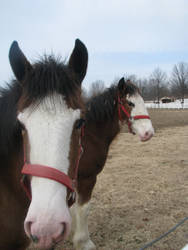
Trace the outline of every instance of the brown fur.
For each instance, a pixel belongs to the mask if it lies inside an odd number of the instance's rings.
[[[17,114],[29,105],[32,105],[37,108],[37,104],[41,102],[46,96],[53,96],[54,93],[59,93],[66,102],[68,106],[74,109],[83,109],[84,105],[81,96],[81,83],[86,74],[88,58],[87,50],[84,44],[77,39],[68,64],[66,65],[58,59],[56,59],[52,56],[45,56],[42,60],[31,66],[16,42],[13,42],[9,54],[10,63],[17,80],[12,81],[11,84],[4,89],[0,89],[0,168],[1,172],[0,179],[0,250],[25,250],[29,243],[29,240],[26,236],[24,230],[24,221],[30,202],[23,190],[20,184],[21,175],[21,171],[24,159],[23,148],[27,148],[25,144],[27,140],[23,140],[22,131],[24,128],[17,119]],[[78,135],[73,131],[71,147],[78,149]],[[71,163],[75,161],[76,157],[74,152],[70,156]]]
[[[118,94],[120,97],[122,103],[128,112],[129,113],[131,112],[131,108],[128,104],[126,98],[127,94],[133,95],[138,91],[137,87],[133,85],[130,81],[125,82],[121,79],[118,85],[114,85],[103,93],[98,96],[91,99],[87,106],[89,110],[86,113],[86,118],[85,135],[83,139],[83,143],[84,153],[80,160],[78,176],[78,183],[79,203],[83,204],[87,202],[91,199],[92,192],[97,180],[97,176],[102,170],[105,164],[109,149],[109,146],[120,131],[120,123],[118,111]],[[126,121],[127,118],[121,109],[121,114],[122,122]]]
[[[78,191],[80,199],[78,202],[82,204],[90,200],[93,188],[94,188],[97,178],[97,176],[102,170],[106,161],[107,156],[110,144],[120,130],[118,117],[117,112],[114,118],[114,122],[103,122],[92,124],[94,123],[89,123],[85,128],[85,135],[83,139],[83,143],[84,153],[80,160],[78,178]]]
[[[25,194],[20,185],[21,173],[21,167],[23,163],[22,152],[20,152],[19,156],[15,156],[7,160],[1,161],[1,164],[8,166],[2,169],[1,173],[0,190],[0,198],[1,196],[0,209],[1,220],[0,223],[0,233],[1,237],[0,244],[0,250],[21,250],[26,248],[30,241],[26,237],[24,231],[23,222],[29,205],[29,201]],[[14,164],[14,168],[8,167]]]

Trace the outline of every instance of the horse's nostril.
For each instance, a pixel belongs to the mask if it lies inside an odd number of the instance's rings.
[[[35,235],[32,235],[31,231],[31,227],[33,223],[32,221],[29,221],[25,223],[25,231],[28,236],[32,241],[33,243],[37,244],[39,242],[39,238]]]
[[[28,221],[24,223],[24,225],[25,231],[28,237],[32,236],[31,235],[31,228],[32,222],[30,221]]]
[[[34,243],[38,243],[39,242],[39,238],[38,237],[34,235],[30,235],[30,237],[33,242]]]
[[[66,232],[66,223],[62,223],[63,228],[62,229],[62,230],[60,234],[57,238],[53,238],[52,240],[54,244],[57,244],[64,239]]]
[[[153,132],[149,130],[140,135],[141,141],[147,141],[153,136]]]
[[[62,223],[63,225],[63,227],[61,235],[62,236],[65,234],[66,230],[66,223]]]
[[[146,138],[149,134],[149,132],[146,132],[145,135]]]

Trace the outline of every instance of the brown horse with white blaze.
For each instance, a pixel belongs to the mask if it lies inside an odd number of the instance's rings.
[[[80,161],[78,175],[77,200],[72,208],[73,226],[73,243],[76,250],[92,250],[96,249],[95,245],[90,239],[88,229],[88,224],[87,220],[89,209],[89,205],[93,189],[97,180],[97,176],[102,170],[105,164],[109,149],[111,143],[119,132],[124,122],[128,122],[129,131],[134,134],[138,134],[141,141],[147,141],[153,136],[154,130],[142,97],[137,87],[129,81],[124,81],[123,77],[118,84],[113,85],[102,93],[97,96],[91,98],[86,104],[87,109],[86,112],[85,135],[83,139],[83,143],[84,153]]]
[[[1,169],[0,194],[1,204],[0,208],[1,220],[1,229],[0,249],[9,250],[24,250],[28,243],[23,230],[23,222],[25,217],[25,232],[36,244],[37,248],[48,249],[53,249],[58,242],[66,238],[70,231],[71,219],[68,206],[71,202],[73,188],[71,178],[75,182],[76,173],[78,169],[77,186],[77,203],[72,207],[73,225],[74,234],[73,239],[74,245],[77,250],[87,250],[96,249],[89,237],[87,222],[89,203],[98,175],[103,169],[111,142],[119,132],[123,122],[127,121],[131,132],[139,135],[142,141],[150,140],[154,131],[142,98],[138,90],[131,82],[121,79],[118,84],[111,87],[102,94],[90,100],[84,105],[81,96],[81,83],[86,73],[88,56],[86,47],[77,39],[75,46],[67,66],[52,57],[46,57],[41,61],[31,65],[19,48],[16,42],[10,48],[10,63],[17,79],[6,90],[1,90],[0,105],[0,114],[4,119],[0,119],[0,155]],[[31,190],[26,186],[27,191],[32,197],[31,204],[20,186],[21,170],[24,164],[23,172],[31,177],[24,179],[29,182]],[[79,127],[85,115],[83,111],[86,104],[85,131],[81,138]],[[81,146],[80,140],[84,149],[78,168],[78,161],[80,157]]]
[[[58,242],[66,238],[70,231],[71,225],[71,218],[68,203],[73,202],[74,187],[71,178],[73,178],[75,163],[79,157],[78,153],[79,149],[80,131],[77,124],[84,115],[84,105],[81,96],[81,84],[86,74],[88,59],[88,54],[85,45],[77,38],[74,49],[67,65],[53,56],[46,56],[41,60],[31,65],[19,47],[17,42],[13,42],[9,54],[10,63],[16,78],[5,89],[1,89],[0,94],[0,166],[1,173],[0,178],[0,232],[1,236],[0,241],[0,249],[7,250],[25,250],[29,242],[24,233],[24,227],[27,236],[33,240],[38,248],[45,249],[53,249]],[[29,200],[20,185],[21,171],[27,175],[24,181],[24,186],[32,197],[30,204]]]

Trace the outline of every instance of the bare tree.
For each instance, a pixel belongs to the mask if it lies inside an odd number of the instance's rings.
[[[161,96],[162,98],[162,94],[166,84],[167,77],[166,73],[159,68],[156,68],[153,72],[150,77],[150,83],[152,86],[152,91],[153,96],[157,102],[158,104],[160,101]]]
[[[87,96],[95,96],[103,92],[105,88],[105,83],[101,80],[97,80],[91,84],[91,87],[89,91],[89,95]]]
[[[130,80],[132,83],[137,84],[137,76],[134,74],[125,74],[124,77],[125,81]]]
[[[176,65],[174,65],[172,72],[171,78],[172,90],[173,93],[176,94],[177,97],[181,98],[181,102],[183,106],[186,90],[187,92],[188,86],[188,64],[184,62],[181,62]]]
[[[128,80],[129,80],[139,88],[141,93],[143,93],[143,92],[145,89],[146,81],[148,80],[139,78],[137,78],[137,75],[133,74],[125,74],[124,77],[125,81]]]
[[[88,93],[86,88],[82,86],[82,90],[81,94],[82,98],[86,103],[88,99]]]
[[[136,83],[144,99],[145,100],[149,100],[150,98],[149,89],[150,91],[148,84],[148,80],[145,78],[142,79],[141,77],[140,79],[138,79]]]

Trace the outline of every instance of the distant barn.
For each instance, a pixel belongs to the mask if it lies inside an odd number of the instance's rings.
[[[176,100],[174,98],[168,97],[164,97],[159,100],[163,103],[167,103],[174,102]]]

